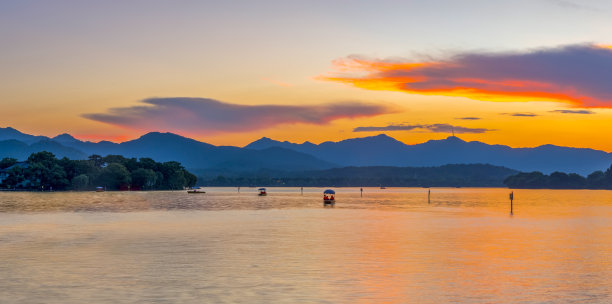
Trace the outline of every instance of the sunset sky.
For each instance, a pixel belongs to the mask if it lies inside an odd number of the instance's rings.
[[[242,146],[263,136],[283,141],[320,143],[383,133],[409,144],[444,138],[453,130],[461,139],[524,147],[552,144],[612,151],[612,38],[612,1],[527,0],[523,1],[274,1],[52,1],[7,0],[0,4],[0,127],[12,127],[30,134],[53,136],[67,132],[82,140],[130,140],[150,131],[169,131],[213,144]]]

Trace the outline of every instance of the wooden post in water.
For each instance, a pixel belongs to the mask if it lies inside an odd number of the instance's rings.
[[[430,204],[430,201],[431,191],[432,190],[428,189],[428,204]]]
[[[509,194],[510,204],[510,214],[513,215],[513,200],[514,198],[513,191]]]
[[[360,194],[362,198],[363,196],[363,189],[361,186],[360,190]]]
[[[237,192],[240,193],[240,187],[238,185],[237,190]]]
[[[301,195],[303,195],[303,187],[301,187]]]

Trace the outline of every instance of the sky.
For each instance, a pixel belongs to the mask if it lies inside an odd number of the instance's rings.
[[[109,140],[118,142],[133,139],[151,131],[172,132],[213,144],[242,146],[264,136],[283,141],[316,143],[385,134],[411,145],[455,134],[465,140],[522,147],[550,144],[612,151],[608,133],[612,128],[612,63],[612,1],[531,0],[527,1],[233,1],[58,1],[0,0],[0,127],[13,127],[25,133],[52,136],[67,132],[82,140]]]

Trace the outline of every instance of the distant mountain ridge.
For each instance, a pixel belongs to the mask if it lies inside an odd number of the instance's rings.
[[[226,171],[254,171],[264,169],[271,169],[284,171],[323,170],[336,167],[365,166],[421,167],[451,164],[490,164],[527,172],[534,171],[549,173],[554,171],[573,172],[585,175],[597,170],[604,170],[612,164],[612,154],[600,150],[545,145],[533,148],[513,148],[502,145],[491,145],[476,141],[467,142],[453,136],[440,140],[431,140],[420,144],[408,145],[384,134],[368,137],[348,139],[337,142],[324,142],[320,144],[283,142],[264,137],[251,143],[244,147],[216,146],[171,133],[150,132],[137,139],[120,143],[105,141],[97,142],[81,141],[68,134],[61,134],[52,138],[25,134],[10,128],[0,128],[0,157],[13,157],[24,160],[31,153],[46,150],[62,157],[81,159],[93,154],[103,155],[116,154],[128,157],[150,157],[157,161],[178,161],[190,169],[213,169],[220,172]]]
[[[186,167],[192,169],[214,169],[220,171],[254,171],[267,168],[290,171],[299,170],[325,169],[338,166],[335,164],[318,159],[308,154],[286,149],[275,147],[259,150],[245,149],[228,146],[216,146],[170,133],[150,132],[137,139],[120,143],[115,143],[103,141],[97,143],[80,141],[68,134],[62,134],[52,138],[40,136],[37,141],[30,144],[14,139],[0,140],[0,158],[11,157],[24,160],[32,153],[45,150],[54,153],[58,158],[66,157],[73,159],[84,159],[93,154],[104,155],[113,154],[139,158],[149,157],[157,161],[178,161]],[[14,137],[31,141],[35,140],[34,136],[24,134],[11,128],[0,128],[0,138],[9,138]]]
[[[318,158],[345,166],[396,166],[403,167],[426,166],[439,166],[447,164],[469,164],[480,163],[506,167],[522,171],[540,171],[546,173],[557,171],[573,172],[585,175],[597,170],[604,170],[612,164],[612,154],[594,149],[564,147],[552,145],[544,145],[533,148],[514,148],[502,145],[491,145],[476,141],[466,142],[455,136],[451,136],[442,140],[431,140],[421,144],[407,145],[384,134],[375,136],[351,139],[335,142],[326,142],[316,145],[307,142],[303,144],[275,141],[264,137],[244,147],[251,149],[262,149],[276,146],[310,154]]]
[[[47,140],[50,138],[43,136],[36,136],[23,133],[11,127],[7,127],[5,128],[0,128],[0,141],[9,140],[17,140],[27,144],[31,144],[37,142],[41,140]]]
[[[47,139],[43,139],[37,142],[30,144],[13,139],[9,139],[0,141],[0,159],[6,157],[11,157],[20,160],[25,160],[32,153],[43,151],[48,151],[60,157],[67,157],[71,159],[83,159],[87,157],[87,155],[81,151],[73,148],[64,146],[57,142]]]

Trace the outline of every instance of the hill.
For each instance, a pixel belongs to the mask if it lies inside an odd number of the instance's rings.
[[[54,141],[47,139],[43,139],[37,142],[30,144],[13,139],[0,141],[0,158],[11,157],[20,160],[26,160],[30,154],[42,151],[48,151],[60,158],[65,157],[72,159],[84,159],[88,156],[81,151],[73,148],[64,146]]]
[[[80,159],[93,154],[103,155],[115,154],[127,157],[149,157],[157,161],[179,161],[188,168],[197,172],[204,170],[227,173],[232,172],[255,172],[264,169],[287,171],[322,170],[337,167],[369,167],[376,166],[399,167],[421,167],[442,166],[448,164],[488,164],[505,167],[527,172],[538,171],[548,174],[557,171],[586,175],[594,171],[609,167],[612,162],[612,154],[592,149],[564,147],[548,145],[531,148],[514,148],[503,145],[491,145],[476,141],[468,142],[454,136],[439,140],[431,140],[420,144],[408,145],[384,134],[368,137],[348,139],[336,142],[329,141],[318,144],[307,142],[301,144],[277,141],[264,137],[242,148],[230,146],[217,146],[170,133],[150,132],[137,139],[121,143],[80,141],[68,134],[62,134],[52,138],[25,134],[12,128],[0,128],[0,139],[5,139],[0,145],[0,157],[13,157],[23,159],[32,153],[44,150],[52,152],[58,156]]]
[[[210,186],[346,186],[367,186],[408,187],[503,187],[505,179],[518,173],[518,171],[502,167],[483,164],[456,164],[436,167],[349,167],[320,170],[285,172],[268,170],[246,175],[218,174],[198,175],[199,184]]]
[[[137,139],[118,144],[109,142],[92,143],[80,141],[67,134],[63,134],[51,139],[45,137],[41,140],[29,145],[16,139],[0,142],[0,158],[9,157],[25,160],[32,152],[48,151],[53,153],[60,158],[65,156],[71,159],[84,159],[89,155],[118,155],[137,158],[148,157],[160,162],[171,161],[178,161],[188,168],[204,170],[212,169],[224,172],[235,171],[239,172],[260,170],[266,168],[289,171],[296,170],[304,170],[336,167],[336,164],[318,159],[310,155],[292,150],[276,147],[260,150],[245,149],[228,146],[216,146],[170,133],[150,132]]]
[[[564,147],[549,145],[545,145],[533,148],[513,148],[503,145],[491,145],[476,141],[466,142],[455,136],[451,136],[442,140],[431,140],[424,143],[413,145],[407,145],[386,135],[382,134],[377,136],[351,139],[337,142],[325,142],[318,145],[310,143],[298,144],[276,141],[264,137],[244,147],[251,149],[262,149],[272,147],[280,147],[310,154],[320,159],[346,166],[439,166],[447,164],[463,164],[484,163],[516,169],[522,171],[540,171],[546,173],[557,171],[574,172],[581,174],[585,174],[608,167],[612,162],[612,155],[606,152],[591,149]]]

